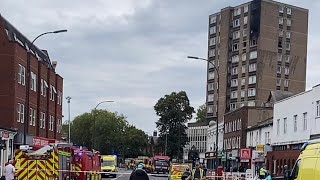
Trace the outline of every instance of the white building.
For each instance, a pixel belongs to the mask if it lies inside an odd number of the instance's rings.
[[[188,123],[188,125],[187,134],[189,143],[186,147],[184,151],[184,154],[186,154],[190,148],[194,146],[199,153],[200,163],[202,163],[204,162],[205,154],[207,147],[207,135],[208,127],[209,127],[207,122],[197,122],[195,123]]]
[[[269,144],[269,146],[272,142],[271,143],[272,132],[272,128],[273,118],[266,120],[258,123],[257,125],[250,127],[247,128],[247,136],[246,143],[247,147],[252,147],[263,146]]]
[[[212,169],[214,168],[215,161],[216,141],[216,122],[214,121],[210,121],[207,133],[207,143],[206,156],[206,160],[205,162],[207,166],[207,168]],[[224,127],[224,122],[220,122],[218,125],[218,152],[221,156],[221,152],[223,151]],[[219,158],[219,154],[218,155]],[[220,158],[221,160],[221,157]]]
[[[320,85],[317,85],[310,90],[287,98],[274,103],[274,117],[273,122],[272,145],[275,146],[300,144],[310,139],[310,135],[316,135],[320,134]]]

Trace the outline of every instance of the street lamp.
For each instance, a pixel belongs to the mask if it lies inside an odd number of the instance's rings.
[[[26,144],[26,135],[28,130],[28,126],[29,108],[29,104],[30,98],[29,100],[30,87],[30,83],[31,65],[31,61],[30,63],[31,55],[31,51],[33,47],[35,41],[42,36],[48,34],[55,34],[60,33],[67,32],[67,30],[58,30],[56,31],[52,31],[43,33],[37,36],[32,42],[28,50],[27,51],[27,63],[26,84],[26,103],[25,108],[24,125],[24,144]],[[39,78],[38,78],[39,80],[41,79]],[[40,89],[39,87],[38,89]]]
[[[94,121],[93,124],[93,131],[92,136],[93,134],[92,140],[93,138],[93,144],[92,148],[95,149],[96,142],[94,141],[96,140],[95,135],[95,130],[96,122],[95,117],[96,113],[95,113],[97,109],[100,104],[113,102],[115,101],[109,100],[105,100],[107,101],[102,101],[96,105],[96,106],[92,112],[93,120]]]
[[[69,145],[71,142],[71,122],[70,107],[70,103],[72,98],[69,96],[67,96],[66,99],[67,99],[68,107],[68,139]]]
[[[165,157],[167,155],[167,151],[168,137],[168,126],[161,122],[156,122],[156,124],[158,124],[159,126],[159,124],[164,126],[165,128],[166,133],[165,142]]]
[[[215,170],[216,168],[216,172],[217,174],[218,166],[218,129],[219,131],[218,121],[219,115],[218,117],[219,109],[219,88],[216,88],[217,90],[217,98],[218,96],[216,104],[217,108],[216,117],[217,117],[216,124],[216,145],[215,149],[216,157],[216,165]],[[218,87],[219,87],[219,71],[217,67],[212,62],[207,59],[193,56],[187,56],[187,58],[192,59],[200,60],[205,61],[209,63],[213,66],[213,68],[217,75],[217,79]]]

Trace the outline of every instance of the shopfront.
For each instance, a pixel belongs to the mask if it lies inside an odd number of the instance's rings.
[[[16,132],[11,130],[4,129],[0,129],[0,149],[1,147],[0,156],[0,163],[1,167],[5,167],[5,163],[9,161],[11,159],[13,159],[14,150],[13,146],[14,148],[13,141],[14,143],[14,138],[16,134]],[[3,175],[3,171],[1,171],[1,176]]]
[[[218,158],[216,158],[216,152],[206,152],[205,154],[205,158],[207,163],[206,165],[208,169],[215,169],[216,167],[216,161],[218,166],[223,166],[223,162],[222,161],[223,157],[225,157],[225,153],[223,151],[219,151],[218,154]]]
[[[249,148],[244,148],[246,149],[241,149],[240,152],[240,166],[239,171],[243,171],[244,173],[245,169],[250,169],[251,167],[251,166],[252,150]]]

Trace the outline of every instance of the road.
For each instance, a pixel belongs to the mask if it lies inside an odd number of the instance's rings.
[[[132,171],[120,170],[118,175],[117,178],[102,178],[105,180],[129,180],[130,175]],[[168,179],[167,175],[163,174],[158,174],[152,175],[154,174],[149,174],[149,179],[152,180],[166,180]]]

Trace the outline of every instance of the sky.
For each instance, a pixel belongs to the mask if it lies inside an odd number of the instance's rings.
[[[205,102],[206,86],[206,62],[186,59],[187,55],[206,57],[207,43],[208,16],[227,6],[235,6],[248,1],[242,0],[79,0],[75,1],[57,0],[0,0],[0,13],[27,37],[31,39],[44,32],[62,29],[67,29],[68,33],[49,35],[41,38],[35,43],[39,48],[48,50],[51,60],[59,61],[56,70],[64,79],[64,97],[71,96],[71,119],[85,112],[90,112],[100,102],[106,100],[112,100],[116,102],[100,104],[99,108],[118,112],[124,114],[127,118],[128,122],[145,131],[152,133],[156,128],[155,123],[158,119],[153,108],[158,99],[174,91],[186,91],[192,106],[196,109]],[[282,2],[303,7],[309,9],[308,67],[307,72],[307,90],[320,82],[320,52],[319,48],[320,36],[319,32],[320,24],[316,18],[320,16],[320,1],[308,0],[283,0]],[[63,109],[64,121],[68,120],[68,109],[67,102],[64,98]]]

